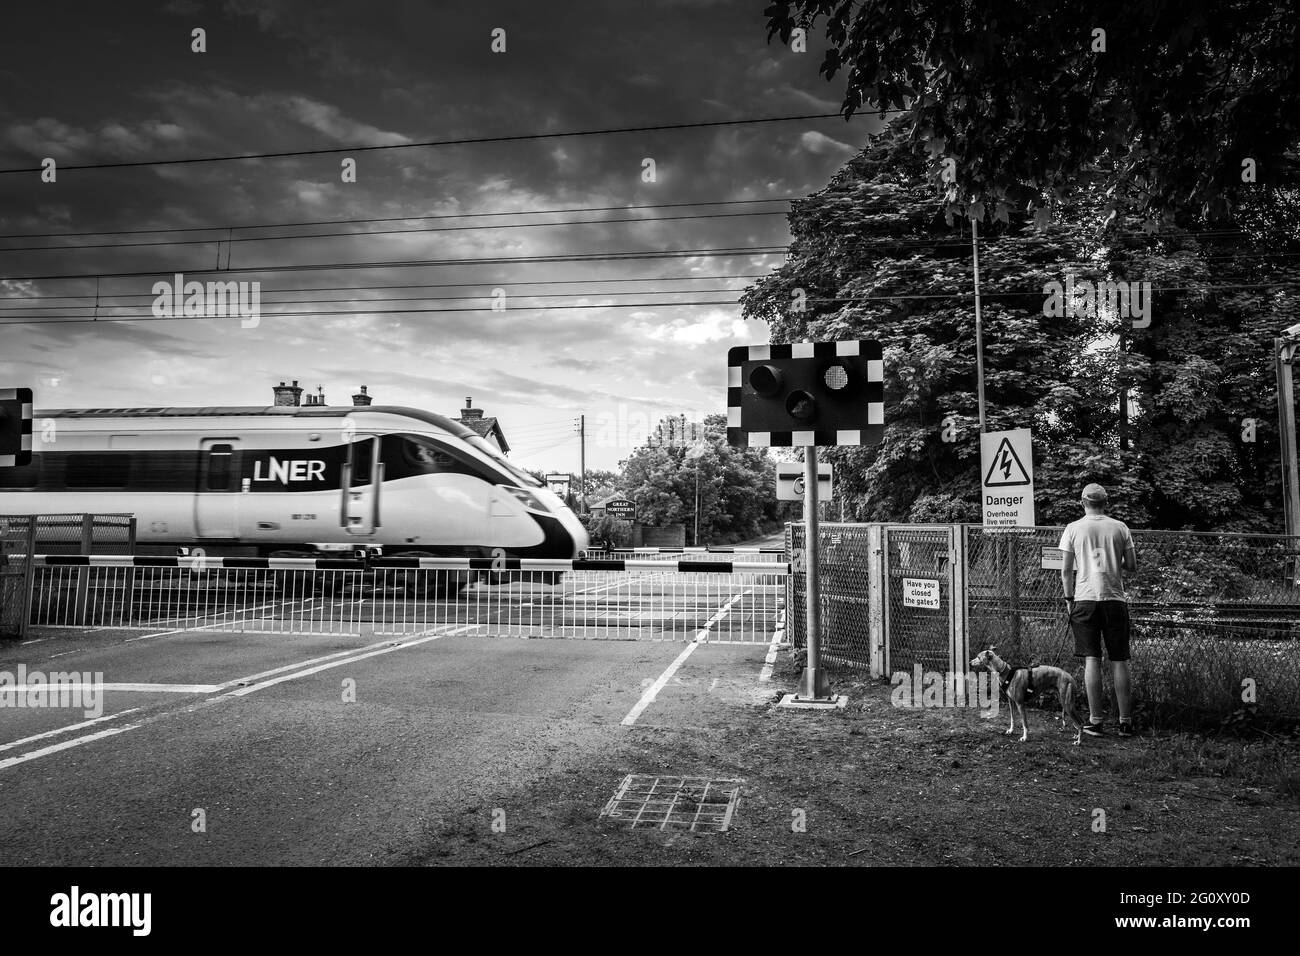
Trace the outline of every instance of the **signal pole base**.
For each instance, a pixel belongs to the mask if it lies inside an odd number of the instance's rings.
[[[829,696],[822,698],[810,698],[802,697],[797,694],[786,694],[776,706],[785,709],[818,710],[827,710],[842,709],[847,706],[848,700],[847,695]]]

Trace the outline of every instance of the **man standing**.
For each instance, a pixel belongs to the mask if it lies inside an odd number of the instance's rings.
[[[1137,571],[1136,551],[1127,525],[1104,514],[1108,492],[1095,482],[1082,489],[1084,517],[1066,526],[1058,547],[1064,554],[1061,578],[1070,623],[1075,639],[1075,657],[1085,659],[1084,680],[1091,718],[1082,731],[1094,737],[1104,736],[1102,681],[1102,643],[1112,664],[1114,685],[1119,711],[1118,737],[1131,737],[1130,621],[1122,574]]]

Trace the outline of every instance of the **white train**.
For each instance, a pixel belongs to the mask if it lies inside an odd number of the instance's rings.
[[[574,558],[589,546],[586,532],[572,511],[541,483],[506,460],[494,447],[460,423],[425,411],[395,406],[273,406],[259,407],[66,409],[35,411],[32,465],[0,469],[0,514],[73,513],[134,513],[140,550],[172,553],[179,546],[199,546],[211,555],[262,556],[378,545],[386,555],[492,557],[500,548],[510,557]]]

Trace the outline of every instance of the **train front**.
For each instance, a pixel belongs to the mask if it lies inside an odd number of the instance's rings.
[[[498,484],[497,491],[508,496],[512,501],[499,500],[493,506],[491,520],[493,528],[494,546],[500,544],[512,557],[570,559],[589,549],[589,535],[576,514],[557,495],[531,475],[513,465],[484,440],[476,436],[464,439],[511,476],[511,484]],[[541,533],[541,539],[522,546],[515,541],[510,529],[517,528],[522,520],[531,521]]]

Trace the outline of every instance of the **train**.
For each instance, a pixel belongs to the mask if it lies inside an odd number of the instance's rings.
[[[540,481],[506,459],[496,447],[460,423],[434,413],[400,406],[314,406],[100,408],[36,410],[31,464],[0,470],[0,514],[134,513],[138,553],[175,553],[196,547],[213,556],[290,557],[361,550],[391,556],[449,557],[576,558],[590,546],[587,533],[575,514]]]

